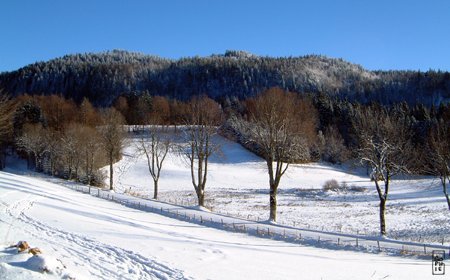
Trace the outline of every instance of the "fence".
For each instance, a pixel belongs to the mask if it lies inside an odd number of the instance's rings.
[[[214,213],[210,213],[187,207],[151,200],[144,199],[127,195],[114,193],[86,186],[73,185],[68,187],[74,190],[119,203],[129,207],[149,212],[156,213],[180,220],[225,230],[244,233],[255,236],[294,243],[332,249],[342,249],[363,251],[375,253],[384,252],[389,254],[412,255],[423,257],[431,257],[433,250],[445,250],[450,256],[450,247],[443,245],[401,241],[369,236],[348,234],[285,226],[231,217],[226,215]]]

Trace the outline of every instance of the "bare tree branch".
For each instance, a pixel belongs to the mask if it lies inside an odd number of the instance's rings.
[[[154,125],[149,125],[147,130],[142,134],[137,145],[137,149],[140,153],[145,155],[147,160],[147,164],[150,175],[152,176],[154,188],[154,199],[157,199],[158,191],[158,183],[164,161],[172,145],[172,143],[169,137],[163,137],[161,131],[158,131],[158,126]]]
[[[359,140],[360,146],[358,154],[361,164],[367,164],[372,170],[370,176],[375,185],[380,202],[380,231],[381,235],[386,235],[385,209],[389,194],[391,178],[400,173],[409,173],[408,167],[411,161],[411,156],[408,150],[411,148],[410,139],[410,129],[404,120],[398,119],[394,116],[390,115],[387,109],[374,106],[361,109],[356,117],[355,123],[356,129],[359,133]],[[384,182],[383,187],[379,183]]]
[[[209,158],[220,150],[220,146],[212,140],[213,136],[217,133],[217,126],[222,122],[222,111],[218,103],[207,97],[203,96],[201,97],[195,97],[189,102],[188,118],[185,120],[186,124],[184,132],[188,144],[181,148],[181,154],[188,160],[190,167],[192,183],[196,192],[199,206],[204,206],[205,191],[207,179]]]
[[[125,133],[123,128],[123,124],[125,123],[123,116],[114,108],[109,108],[102,112],[102,116],[103,124],[99,127],[99,131],[102,141],[103,148],[108,160],[110,172],[110,182],[109,184],[110,190],[113,190],[113,178],[114,172],[113,167],[113,163],[121,157],[122,150],[125,144]]]
[[[309,158],[309,149],[307,141],[308,137],[305,127],[305,123],[313,123],[315,121],[304,117],[304,114],[311,113],[311,119],[315,115],[313,110],[307,109],[306,102],[298,98],[297,94],[286,92],[277,88],[273,88],[268,90],[255,98],[252,102],[253,107],[251,111],[250,122],[247,124],[249,132],[249,141],[259,149],[259,153],[265,158],[268,170],[270,191],[270,221],[276,221],[277,195],[277,191],[281,178],[285,173],[292,158]]]

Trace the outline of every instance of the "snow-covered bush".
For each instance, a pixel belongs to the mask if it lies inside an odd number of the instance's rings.
[[[327,181],[326,181],[322,187],[324,191],[335,191],[339,190],[340,187],[338,181],[334,179],[332,179]]]

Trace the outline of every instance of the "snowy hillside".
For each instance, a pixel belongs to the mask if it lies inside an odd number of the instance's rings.
[[[78,279],[432,279],[429,260],[363,253],[348,251],[338,251],[309,247],[219,230],[177,220],[135,209],[70,190],[54,179],[48,178],[36,178],[0,172],[0,234],[2,238],[0,254],[0,279],[61,279],[69,275]],[[57,260],[67,266],[59,272],[49,276],[32,271],[28,253],[17,254],[11,249],[4,248],[21,240],[25,240],[41,249],[46,260]]]
[[[281,224],[324,231],[377,236],[379,232],[378,206],[379,202],[375,187],[366,174],[366,170],[349,165],[339,166],[320,164],[308,164],[304,165],[291,165],[286,174],[281,180],[278,198],[278,222]],[[213,158],[210,164],[206,192],[206,205],[215,212],[253,220],[267,220],[269,213],[268,179],[265,162],[238,144],[218,136],[214,140],[222,145],[222,154]],[[390,238],[420,242],[440,243],[448,244],[450,240],[450,215],[438,179],[429,177],[404,177],[392,182],[386,213],[388,234]],[[185,161],[172,151],[164,164],[159,184],[159,200],[193,207],[197,203],[195,194],[191,181],[189,168]],[[153,198],[153,182],[149,173],[145,156],[137,154],[135,147],[138,139],[134,138],[130,141],[123,160],[116,164],[116,187],[119,192],[129,192]],[[334,191],[324,191],[322,188],[325,182],[332,179],[337,180],[342,187]],[[173,138],[178,142],[182,141],[179,134]]]
[[[339,168],[320,164],[293,165],[282,180],[279,198],[279,223],[291,226],[286,228],[250,221],[267,219],[268,211],[267,180],[263,161],[234,142],[218,137],[214,140],[222,144],[223,155],[212,160],[207,189],[207,204],[213,209],[212,213],[192,208],[183,208],[173,204],[196,205],[187,164],[173,152],[169,155],[160,180],[160,197],[172,204],[135,198],[128,194],[152,195],[151,179],[144,158],[136,153],[132,138],[122,160],[116,164],[116,193],[102,192],[92,189],[90,194],[73,191],[73,187],[87,192],[88,187],[34,173],[28,173],[20,161],[9,162],[9,169],[0,173],[0,279],[240,279],[434,279],[431,273],[431,262],[428,257],[404,254],[400,251],[371,250],[363,244],[363,235],[378,238],[377,200],[372,184],[364,175],[364,171],[347,166]],[[387,212],[388,235],[395,238],[415,241],[441,243],[448,245],[450,217],[436,180],[430,178],[403,178],[394,182]],[[291,238],[258,238],[258,226],[268,230],[280,229],[283,235],[293,233],[305,241],[298,242]],[[25,252],[17,254],[17,248],[7,248],[23,240],[44,252],[36,258]],[[348,185],[336,191],[322,191],[322,185],[331,178]],[[254,234],[232,232],[235,224],[252,229]],[[402,249],[404,244],[389,240],[380,240]],[[318,233],[326,235],[333,236],[331,241],[317,239]],[[43,263],[53,274],[40,274]],[[360,245],[354,248],[355,234],[360,234]],[[192,217],[203,217],[207,222],[192,221]],[[116,202],[96,197],[111,197]],[[350,246],[343,244],[347,235]],[[231,229],[225,230],[224,219]],[[308,242],[308,231],[314,242]],[[166,215],[171,211],[177,215]],[[240,220],[229,216],[245,218]]]

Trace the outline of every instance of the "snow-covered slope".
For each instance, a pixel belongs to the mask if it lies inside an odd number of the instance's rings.
[[[291,165],[285,175],[281,180],[278,198],[278,223],[286,225],[319,230],[376,236],[379,232],[378,199],[374,184],[369,179],[364,169],[349,165],[339,166],[318,163],[314,164]],[[217,136],[214,140],[222,145],[222,155],[214,157],[210,164],[206,192],[206,205],[216,212],[253,220],[267,220],[269,212],[268,177],[264,161],[235,142]],[[440,243],[448,244],[450,240],[450,215],[438,179],[429,177],[412,177],[398,178],[392,183],[386,213],[388,236],[390,238],[417,242]],[[196,200],[188,166],[176,153],[171,152],[165,162],[159,184],[159,199],[183,205],[195,205]],[[135,147],[136,138],[131,140],[123,160],[115,165],[117,192],[129,191],[153,198],[153,185],[144,156],[136,154]],[[347,187],[334,191],[323,191],[322,187],[326,181],[334,179]],[[177,142],[182,142],[179,136],[173,136]]]
[[[331,250],[308,247],[218,230],[169,218],[155,214],[140,211],[74,191],[39,178],[33,178],[0,172],[0,235],[3,247],[21,240],[25,240],[41,249],[45,255],[59,260],[68,267],[64,270],[79,279],[293,279],[432,279],[430,268],[430,261],[374,254]],[[13,259],[11,251],[6,249],[0,249],[0,279],[42,279],[43,275],[27,270],[24,254],[20,255],[21,260]],[[52,275],[51,278],[61,278],[61,275]]]

